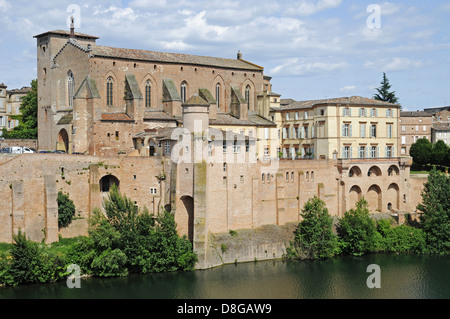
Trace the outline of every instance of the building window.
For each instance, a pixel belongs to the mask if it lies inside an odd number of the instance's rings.
[[[145,106],[146,108],[150,108],[151,106],[151,83],[148,79],[145,84]]]
[[[182,103],[186,102],[186,86],[187,88],[186,82],[183,82],[181,85],[180,89],[181,95],[181,99]]]
[[[227,142],[225,138],[223,141],[223,153],[226,153],[227,151]]]
[[[294,116],[295,120],[297,120],[299,119],[299,112],[295,112],[295,118]]]
[[[268,128],[264,128],[265,138],[267,141],[270,137],[270,133],[269,135],[270,132],[270,129]]]
[[[387,146],[386,149],[386,157],[389,158],[393,157],[393,147],[391,146]]]
[[[264,147],[264,156],[269,156],[269,147]]]
[[[216,98],[217,108],[220,108],[220,93],[221,87],[220,83],[217,83],[216,86]]]
[[[223,163],[223,171],[226,172],[227,168],[227,163]]]
[[[358,152],[358,157],[361,158],[365,158],[365,154],[366,150],[365,146],[360,146]]]
[[[343,108],[343,116],[351,116],[349,115],[350,113],[349,108],[347,107],[345,108]]]
[[[343,128],[342,135],[345,137],[351,137],[352,135],[352,125],[350,124],[343,124]]]
[[[375,137],[377,136],[376,132],[377,130],[377,126],[375,125],[371,125],[370,135],[371,133],[370,137]]]
[[[377,117],[377,109],[373,108],[371,110],[371,117]]]
[[[349,159],[351,154],[350,154],[351,152],[350,151],[351,147],[349,146],[344,146],[343,149],[343,158],[345,159]]]
[[[107,80],[107,90],[106,94],[107,102],[106,104],[109,106],[112,106],[113,104],[113,81],[112,77],[109,77]]]
[[[164,151],[165,155],[171,154],[170,153],[171,149],[170,145],[170,141],[165,141],[164,147]]]
[[[74,90],[75,85],[74,80],[74,76],[72,72],[70,71],[69,70],[68,77],[68,106],[71,108],[73,108]]]
[[[406,130],[406,128],[403,124],[401,128],[402,132],[405,132]]]
[[[157,188],[152,187],[151,189],[150,187],[150,194],[157,194]]]
[[[288,111],[286,114],[285,112],[285,118],[287,122],[290,118],[290,115]]]
[[[366,116],[366,112],[364,108],[360,108],[359,112],[359,116],[361,117],[365,117]]]
[[[236,153],[240,153],[241,151],[241,146],[238,140],[235,139],[233,143],[233,152]]]
[[[386,117],[392,117],[392,109],[387,109],[386,112]]]
[[[365,135],[366,131],[366,124],[360,124],[360,137],[363,138],[364,138],[366,134]]]
[[[370,153],[370,157],[373,158],[377,158],[378,148],[377,146],[371,146]]]
[[[248,84],[245,89],[245,99],[247,103],[247,107],[249,111],[250,109],[250,87]]]
[[[388,138],[392,138],[392,126],[393,128],[392,124],[388,124],[387,127],[387,136]]]

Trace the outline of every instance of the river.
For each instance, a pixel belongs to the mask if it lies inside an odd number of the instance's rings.
[[[90,299],[129,299],[266,299],[443,299],[450,298],[450,256],[390,255],[375,254],[358,257],[347,256],[318,261],[302,261],[296,262],[279,260],[254,262],[226,265],[211,269],[186,272],[165,273],[142,275],[132,275],[122,278],[101,279],[97,278],[85,278],[80,281],[80,288],[68,288],[65,281],[50,284],[13,287],[0,287],[0,299],[31,299],[46,298],[71,299],[75,298]],[[369,265],[379,265],[377,281],[381,288],[369,288],[367,284],[368,278],[377,273],[367,269]]]

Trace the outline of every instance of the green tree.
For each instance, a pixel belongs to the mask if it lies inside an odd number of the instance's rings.
[[[22,98],[22,102],[20,108],[21,115],[16,118],[19,119],[19,125],[14,128],[13,130],[9,131],[5,128],[3,130],[2,137],[9,139],[36,139],[38,134],[38,128],[37,130],[38,123],[37,116],[38,102],[37,85],[37,81],[35,78],[31,83],[31,90]]]
[[[423,212],[421,216],[421,223],[426,235],[427,248],[431,253],[440,254],[445,254],[450,253],[450,177],[437,171],[434,167],[428,175],[428,179],[424,186],[421,196],[422,196],[422,203],[417,206],[417,209]]]
[[[301,215],[303,219],[298,226],[295,232],[295,239],[290,243],[290,247],[287,246],[286,257],[292,259],[319,259],[332,256],[336,247],[337,239],[335,234],[333,234],[332,228],[333,220],[329,214],[324,202],[320,199],[315,197],[306,202],[302,210],[302,214]]]
[[[430,164],[433,152],[433,146],[430,141],[426,138],[421,138],[411,145],[410,150],[410,155],[413,159],[413,164],[419,168],[419,169],[423,169],[426,165]]]
[[[450,164],[450,163],[446,161],[449,150],[449,148],[445,142],[441,140],[438,140],[437,142],[432,145],[431,164],[443,166],[449,166]]]
[[[378,234],[374,220],[369,216],[368,203],[363,197],[356,204],[356,208],[345,212],[343,217],[339,221],[337,225],[337,230],[340,246],[343,253],[358,256],[374,251],[377,249]]]
[[[385,73],[383,73],[383,79],[380,87],[376,89],[378,93],[374,95],[374,99],[376,100],[383,101],[391,103],[396,104],[398,103],[398,99],[395,94],[395,91],[388,91],[392,88],[387,77]]]
[[[424,251],[426,243],[425,240],[425,234],[422,229],[403,224],[395,227],[393,227],[389,219],[380,219],[377,223],[377,230],[381,237],[378,247],[383,251],[393,253],[420,253]]]
[[[59,228],[63,228],[68,226],[72,221],[73,217],[75,214],[75,207],[73,202],[69,197],[68,195],[63,193],[64,192],[59,191],[57,196],[58,212],[58,224]]]

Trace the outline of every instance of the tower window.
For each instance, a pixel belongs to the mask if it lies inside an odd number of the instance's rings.
[[[112,106],[113,104],[113,81],[112,77],[109,77],[107,80],[107,93],[106,91],[107,103],[105,103],[109,106]]]
[[[145,84],[145,107],[150,108],[151,106],[151,84],[149,80],[147,80]]]
[[[70,71],[69,70],[68,77],[68,106],[71,108],[73,108],[74,89],[74,84],[75,86],[74,80],[74,76],[72,72]]]

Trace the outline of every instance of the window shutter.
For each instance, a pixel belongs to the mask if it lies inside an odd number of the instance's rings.
[[[378,145],[376,151],[377,149],[377,152],[376,157],[379,158],[379,148]]]
[[[351,118],[352,114],[351,116],[351,110],[353,109],[349,108],[349,115]]]
[[[392,146],[392,152],[391,156],[393,157],[397,157],[395,155],[395,148],[396,147]]]
[[[343,124],[342,127],[342,136],[345,136],[345,124]]]
[[[352,152],[353,147],[351,145],[350,150],[349,158],[352,158],[353,154],[353,150]]]
[[[352,137],[352,124],[350,124],[349,127],[349,136]]]

